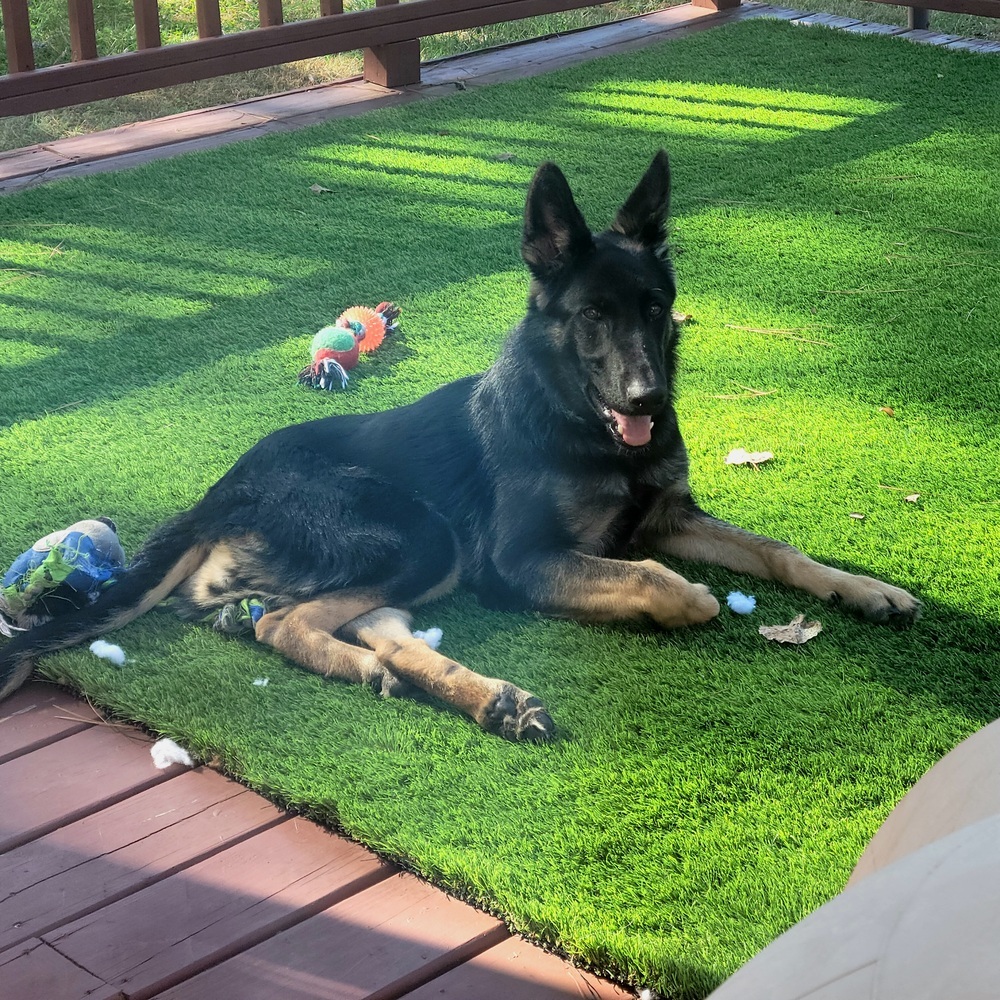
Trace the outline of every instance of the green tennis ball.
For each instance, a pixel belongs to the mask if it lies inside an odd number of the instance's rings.
[[[323,328],[316,333],[311,344],[311,352],[314,356],[318,351],[325,349],[340,352],[348,352],[354,349],[356,342],[354,335],[351,330],[331,325]]]

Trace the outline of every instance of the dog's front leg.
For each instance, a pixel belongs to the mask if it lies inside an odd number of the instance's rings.
[[[702,623],[716,617],[721,607],[705,585],[692,583],[654,560],[630,561],[600,557],[573,551],[558,551],[522,558],[509,567],[508,579],[518,587],[536,609],[554,616],[594,622],[604,622],[651,619],[661,627],[670,628]],[[498,568],[503,572],[502,560]]]
[[[653,548],[666,555],[721,566],[737,572],[746,573],[806,591],[826,601],[838,603],[872,621],[904,625],[911,623],[919,614],[920,602],[906,591],[871,577],[853,574],[816,562],[791,545],[751,533],[695,508],[678,523],[672,519],[669,529],[658,528],[655,516],[648,520],[637,537],[637,544]]]

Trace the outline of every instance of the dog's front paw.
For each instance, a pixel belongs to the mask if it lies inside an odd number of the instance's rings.
[[[718,616],[721,606],[707,586],[699,583],[691,583],[656,562],[650,561],[644,564],[652,574],[656,584],[652,589],[647,612],[660,628],[677,628],[702,624]]]
[[[551,738],[554,733],[554,724],[544,706],[538,698],[508,682],[502,683],[494,698],[487,704],[479,721],[483,729],[512,741],[542,741]]]
[[[843,574],[843,578],[838,580],[830,599],[872,622],[904,628],[912,624],[920,614],[921,602],[906,591],[871,577]]]

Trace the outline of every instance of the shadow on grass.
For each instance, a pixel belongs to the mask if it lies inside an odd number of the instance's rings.
[[[154,384],[229,356],[260,349],[315,330],[342,306],[386,295],[410,298],[441,287],[443,273],[452,281],[487,273],[516,261],[521,203],[534,162],[551,155],[565,164],[595,224],[604,225],[622,196],[622,162],[642,163],[657,144],[669,146],[675,165],[677,226],[709,202],[781,200],[811,173],[925,140],[941,130],[986,127],[985,112],[974,100],[955,101],[956,86],[927,82],[925,53],[892,52],[895,62],[874,80],[853,73],[856,39],[790,29],[801,44],[733,72],[732,28],[687,40],[705,54],[681,68],[641,69],[620,86],[603,83],[611,68],[588,66],[547,83],[529,81],[299,133],[124,174],[47,188],[5,201],[7,239],[24,223],[24,238],[62,251],[38,266],[19,265],[37,275],[6,294],[6,337],[60,350],[58,356],[6,366],[0,373],[4,421],[35,417],[78,397],[88,403]],[[949,221],[959,229],[975,219],[938,219],[931,189],[919,220],[895,216],[898,226]],[[194,315],[155,317],[144,297],[166,294]],[[83,353],[68,346],[64,332],[83,324],[91,331]],[[874,366],[887,386],[906,374],[883,356]],[[488,163],[500,142],[516,149],[514,163]],[[188,286],[155,276],[158,270],[188,272]],[[48,312],[59,331],[39,330],[32,313]],[[103,244],[75,229],[88,216],[90,233],[107,229]],[[858,282],[853,263],[843,269],[844,285]],[[332,193],[317,197],[307,190],[316,180]],[[469,225],[450,223],[449,211],[470,216]],[[745,25],[743,35],[766,37],[760,25]],[[817,58],[830,78],[817,85]],[[498,218],[485,232],[479,212]],[[263,266],[252,261],[259,250],[270,260]],[[919,400],[922,385],[906,387]],[[44,289],[32,295],[29,280]]]

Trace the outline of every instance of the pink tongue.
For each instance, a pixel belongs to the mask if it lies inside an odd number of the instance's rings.
[[[611,410],[613,416],[617,424],[618,431],[625,443],[630,446],[641,446],[649,443],[651,436],[652,421],[650,416],[627,416]]]

